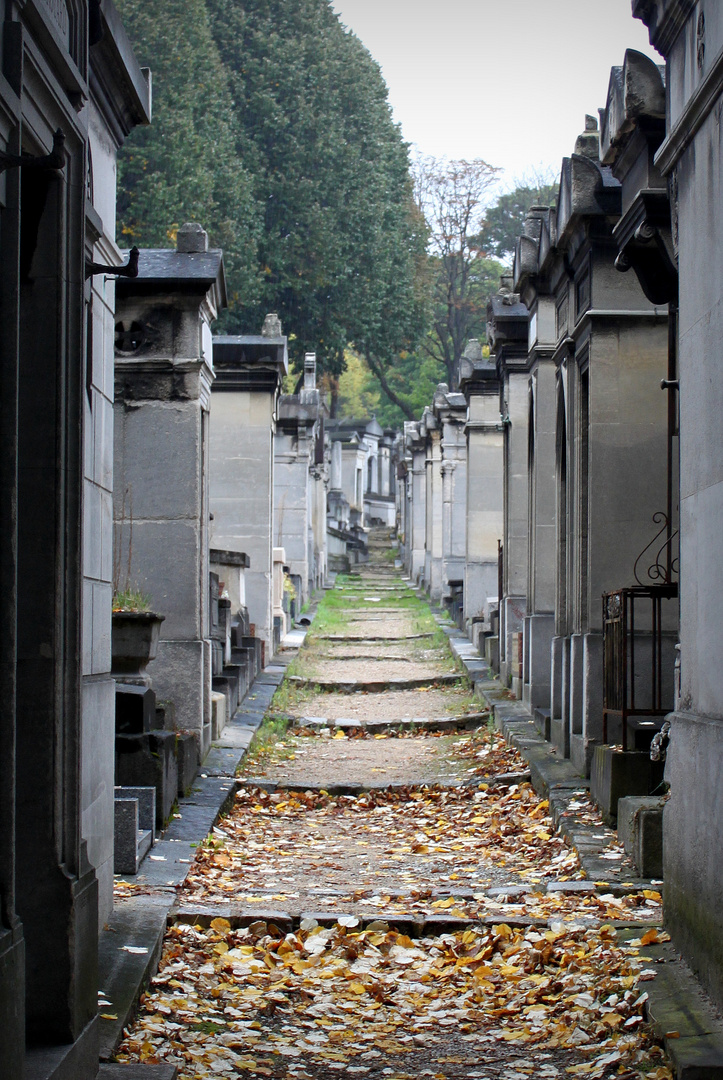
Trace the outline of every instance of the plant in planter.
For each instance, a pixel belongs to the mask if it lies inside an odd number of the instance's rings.
[[[113,614],[120,612],[146,612],[150,611],[151,603],[151,599],[149,595],[139,590],[131,588],[127,588],[122,590],[114,590],[112,602],[112,610]]]
[[[150,687],[151,681],[146,672],[146,665],[156,657],[161,625],[165,617],[150,610],[150,598],[139,590],[127,588],[114,594],[112,609],[112,674],[117,682]]]
[[[165,617],[151,610],[151,597],[131,584],[132,545],[133,529],[132,493],[130,487],[124,492],[118,531],[115,540],[113,575],[114,587],[112,605],[112,675],[118,683],[150,687],[152,682],[146,672],[146,665],[156,657],[161,625]],[[127,560],[125,582],[121,586],[122,532],[125,525],[127,532]],[[129,502],[129,511],[126,515],[127,498]]]

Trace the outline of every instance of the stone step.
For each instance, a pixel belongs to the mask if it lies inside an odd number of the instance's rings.
[[[395,642],[399,640],[398,637],[366,635],[345,635],[338,634],[334,635],[321,635],[316,638],[316,641],[326,641],[350,643],[379,642]],[[404,641],[428,639],[434,637],[433,633],[417,633],[415,634],[405,634]]]
[[[347,719],[343,718],[307,717],[294,718],[294,724],[304,728],[321,729],[362,730],[372,733],[394,730],[412,730],[417,729],[423,732],[470,730],[485,725],[490,718],[487,711],[448,717],[410,717],[397,720],[388,719],[370,720]]]
[[[323,692],[353,693],[357,692],[378,693],[387,690],[409,690],[418,689],[440,685],[457,685],[464,681],[466,677],[458,673],[405,679],[357,680],[328,680],[317,678],[307,678],[300,676],[291,676],[289,681],[297,685],[312,689],[317,688]]]
[[[413,938],[430,937],[477,928],[497,926],[502,921],[512,929],[526,930],[534,926],[551,926],[558,923],[557,917],[547,918],[505,914],[503,919],[500,914],[460,916],[444,912],[434,913],[414,911],[406,912],[386,912],[382,909],[364,911],[362,898],[354,911],[346,904],[340,904],[336,910],[304,910],[294,913],[286,910],[245,908],[235,905],[179,905],[169,912],[168,924],[199,925],[208,928],[213,919],[221,917],[228,921],[232,929],[247,927],[255,923],[266,923],[269,930],[274,926],[281,935],[298,931],[303,920],[314,920],[319,926],[334,927],[340,918],[353,917],[359,920],[356,930],[391,929],[404,933]],[[634,933],[649,928],[654,924],[612,921],[614,928]],[[465,903],[466,898],[458,891],[447,895]],[[590,927],[601,926],[603,921],[590,918]],[[396,898],[403,901],[409,897],[403,895]]]

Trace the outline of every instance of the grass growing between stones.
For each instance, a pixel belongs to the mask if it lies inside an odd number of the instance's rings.
[[[309,701],[314,695],[314,691],[302,685],[285,680],[275,692],[267,714],[267,718],[289,720],[289,716]]]
[[[266,717],[252,739],[251,743],[242,763],[237,771],[237,775],[250,774],[271,760],[278,761],[294,754],[292,749],[286,750],[283,740],[291,723],[290,718],[280,715]]]
[[[326,594],[319,604],[311,627],[306,637],[305,647],[309,647],[317,638],[342,634],[346,631],[348,623],[347,613],[340,609],[327,604],[328,594]]]

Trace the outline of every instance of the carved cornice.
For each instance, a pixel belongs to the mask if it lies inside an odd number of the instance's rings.
[[[721,50],[705,77],[688,100],[682,113],[655,156],[655,164],[665,176],[671,172],[713,109],[723,92],[723,50]]]
[[[633,15],[640,20],[648,27],[650,42],[663,56],[667,58],[688,17],[695,7],[696,0],[633,0]]]

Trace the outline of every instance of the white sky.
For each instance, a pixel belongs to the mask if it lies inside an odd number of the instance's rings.
[[[605,104],[611,66],[622,64],[626,48],[638,49],[663,62],[649,45],[645,26],[631,16],[631,0],[332,0],[342,22],[359,37],[383,70],[395,119],[401,125],[404,138],[425,153],[453,158],[483,158],[490,164],[503,168],[502,185],[505,189],[531,169],[559,171],[561,159],[571,153],[587,112],[597,116],[597,109]]]

